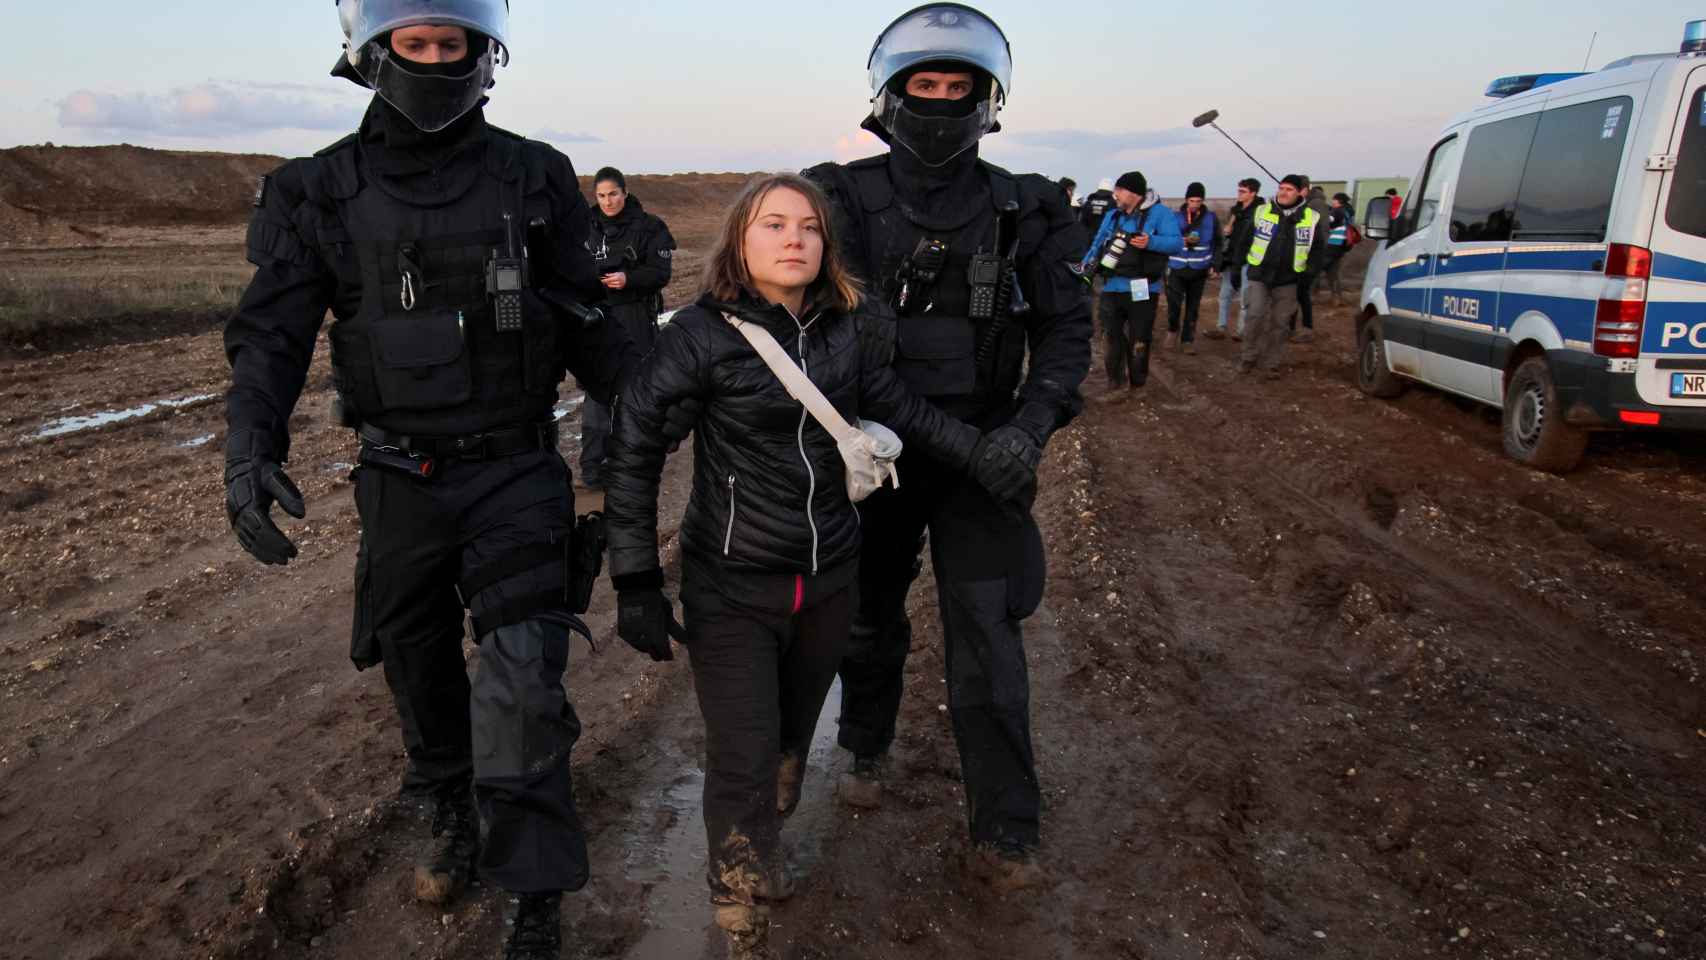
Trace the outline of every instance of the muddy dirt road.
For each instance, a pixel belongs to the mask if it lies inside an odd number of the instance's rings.
[[[1597,440],[1582,471],[1564,479],[1528,472],[1501,458],[1496,427],[1480,412],[1419,389],[1392,403],[1364,399],[1353,386],[1349,310],[1335,309],[1278,383],[1237,377],[1230,343],[1206,343],[1196,357],[1161,349],[1145,391],[1104,400],[1100,373],[1091,376],[1087,414],[1051,443],[1038,510],[1050,545],[1051,585],[1028,641],[1052,890],[998,899],[961,875],[963,814],[927,577],[914,596],[919,625],[889,803],[857,818],[834,803],[833,697],[790,841],[807,875],[798,898],[776,915],[779,955],[798,958],[1023,958],[1706,957],[1706,448],[1696,439]],[[502,936],[498,896],[479,889],[448,913],[412,904],[405,867],[425,820],[394,797],[402,751],[381,677],[353,672],[346,658],[355,521],[347,483],[351,444],[331,423],[323,354],[294,424],[293,474],[310,499],[309,520],[292,526],[303,556],[286,571],[259,568],[230,543],[220,508],[219,340],[202,334],[0,364],[0,740],[0,958],[259,957],[490,958]],[[591,617],[604,651],[574,649],[569,684],[587,731],[575,756],[578,797],[594,837],[595,880],[565,908],[572,958],[720,957],[700,896],[699,723],[684,662],[651,665],[614,640],[607,592]],[[680,515],[686,456],[672,461],[665,515]],[[87,430],[65,418],[128,413]]]

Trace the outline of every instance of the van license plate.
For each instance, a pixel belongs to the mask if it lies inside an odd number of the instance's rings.
[[[1706,372],[1692,372],[1688,373],[1672,373],[1670,395],[1673,398],[1695,398],[1706,399]]]

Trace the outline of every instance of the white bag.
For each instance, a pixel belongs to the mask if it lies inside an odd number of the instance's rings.
[[[885,425],[860,419],[856,426],[849,424],[781,347],[770,333],[757,324],[742,321],[726,312],[724,318],[743,335],[788,391],[835,440],[846,469],[846,487],[850,501],[860,502],[881,487],[886,479],[898,490],[899,480],[895,462],[904,448],[901,439]]]

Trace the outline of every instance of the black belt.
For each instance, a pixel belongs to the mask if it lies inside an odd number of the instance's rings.
[[[376,447],[398,451],[412,457],[434,460],[482,460],[512,456],[543,448],[551,449],[557,447],[559,434],[555,421],[461,436],[416,436],[396,434],[364,423],[356,430],[363,441]]]

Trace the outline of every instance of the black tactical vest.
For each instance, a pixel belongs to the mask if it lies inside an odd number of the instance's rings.
[[[898,322],[894,370],[908,388],[958,416],[971,416],[1010,401],[1021,380],[1025,349],[1024,324],[1016,318],[997,331],[969,318],[971,293],[969,267],[974,254],[996,252],[998,212],[1007,202],[1019,202],[1018,184],[1003,171],[979,162],[989,184],[988,195],[969,199],[959,216],[936,221],[910,208],[896,196],[885,159],[880,157],[847,165],[862,208],[861,268],[875,296],[892,304],[900,268],[922,238],[934,238],[948,243],[949,255],[928,296]],[[978,358],[985,337],[996,338],[980,362]],[[926,312],[923,302],[934,303]]]
[[[523,329],[500,333],[492,297],[487,293],[487,265],[495,255],[509,256],[509,233],[513,233],[516,257],[523,256],[528,221],[551,216],[544,171],[527,162],[519,140],[493,135],[481,166],[430,203],[396,194],[360,160],[360,145],[348,145],[325,157],[335,219],[346,231],[359,273],[359,307],[352,316],[339,316],[329,330],[334,381],[347,418],[402,434],[451,436],[548,421],[565,366],[563,338],[550,309],[528,289],[523,294]]]

